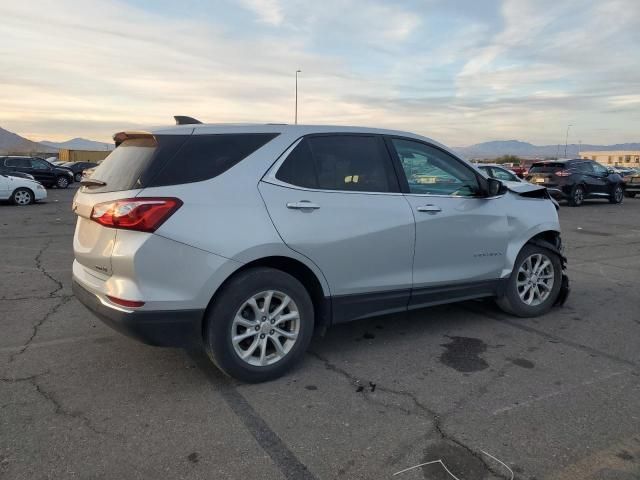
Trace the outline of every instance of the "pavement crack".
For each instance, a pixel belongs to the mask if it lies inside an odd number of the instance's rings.
[[[31,377],[25,377],[34,387],[36,392],[43,398],[53,405],[54,409],[54,414],[59,415],[64,417],[81,421],[88,430],[100,435],[105,435],[107,432],[96,427],[90,419],[80,411],[70,411],[64,408],[63,406],[53,393],[43,388],[41,384],[38,383],[37,378],[41,375],[36,375]]]
[[[38,252],[35,257],[35,261],[36,267],[41,273],[55,284],[56,288],[49,293],[49,297],[55,296],[59,291],[63,289],[63,285],[61,281],[57,279],[48,272],[44,266],[42,262],[42,257],[44,253],[49,247],[53,240],[49,239]]]
[[[441,415],[420,402],[416,395],[412,392],[405,390],[398,390],[383,386],[378,383],[375,391],[406,398],[413,404],[413,408],[408,409],[396,404],[386,402],[379,398],[373,398],[367,389],[356,389],[360,391],[368,402],[388,408],[392,408],[403,412],[410,415],[414,415],[432,422],[435,431],[442,441],[449,442],[458,446],[466,451],[472,456],[480,461],[488,472],[500,478],[509,478],[504,473],[497,470],[490,464],[486,460],[480,451],[476,451],[450,433],[446,431]],[[367,384],[344,369],[332,363],[326,358],[315,352],[308,351],[308,354],[320,361],[324,365],[326,369],[336,373],[348,380],[354,386],[358,387]]]
[[[52,316],[64,305],[69,302],[72,297],[70,294],[65,296],[57,296],[60,300],[54,304],[36,324],[32,328],[32,332],[30,336],[27,340],[17,352],[12,353],[9,357],[9,363],[12,363],[14,360],[25,352],[36,337],[40,329],[45,322]]]

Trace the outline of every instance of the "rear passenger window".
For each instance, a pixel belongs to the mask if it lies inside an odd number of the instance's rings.
[[[339,135],[323,135],[304,138],[289,155],[276,174],[276,178],[284,182],[302,187],[326,190],[372,192],[390,192],[399,190],[396,177],[382,138],[373,136]]]
[[[97,166],[91,178],[107,183],[106,185],[85,187],[86,193],[97,193],[189,183],[210,179],[224,172],[267,143],[279,134],[258,134],[179,135],[161,135],[129,139],[120,144],[111,154]]]
[[[575,164],[570,166],[569,168],[575,168],[578,172],[588,174],[594,173],[594,171],[591,163],[589,162],[580,162],[582,163]]]
[[[31,167],[31,163],[30,158],[15,158],[7,157],[5,165],[9,167],[25,168],[29,168]]]
[[[157,186],[181,184],[202,181],[216,177],[232,167],[276,137],[279,134],[237,134],[191,135],[186,142],[178,152],[152,180],[148,186]]]

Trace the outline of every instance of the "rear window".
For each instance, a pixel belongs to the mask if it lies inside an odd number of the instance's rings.
[[[529,174],[536,173],[552,173],[558,170],[565,169],[569,167],[566,163],[562,163],[558,162],[559,163],[537,163],[532,165],[529,170]]]
[[[154,137],[125,140],[103,161],[97,166],[91,178],[107,183],[105,186],[90,186],[85,188],[86,192],[97,193],[198,182],[216,177],[230,168],[275,138],[278,134],[221,134],[217,135],[159,135]]]

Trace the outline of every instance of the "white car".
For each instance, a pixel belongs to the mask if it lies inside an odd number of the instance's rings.
[[[44,186],[35,180],[13,176],[9,174],[0,174],[0,200],[11,200],[14,204],[22,206],[27,205],[47,198],[47,192]]]

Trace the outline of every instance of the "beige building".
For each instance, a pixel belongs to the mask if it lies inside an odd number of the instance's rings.
[[[74,162],[78,161],[87,162],[92,162],[99,163],[109,155],[112,151],[99,151],[81,150],[63,149],[59,149],[59,160],[61,161]]]
[[[634,168],[640,168],[640,151],[581,151],[579,154],[579,158],[593,160],[604,165],[621,166],[626,166]]]

